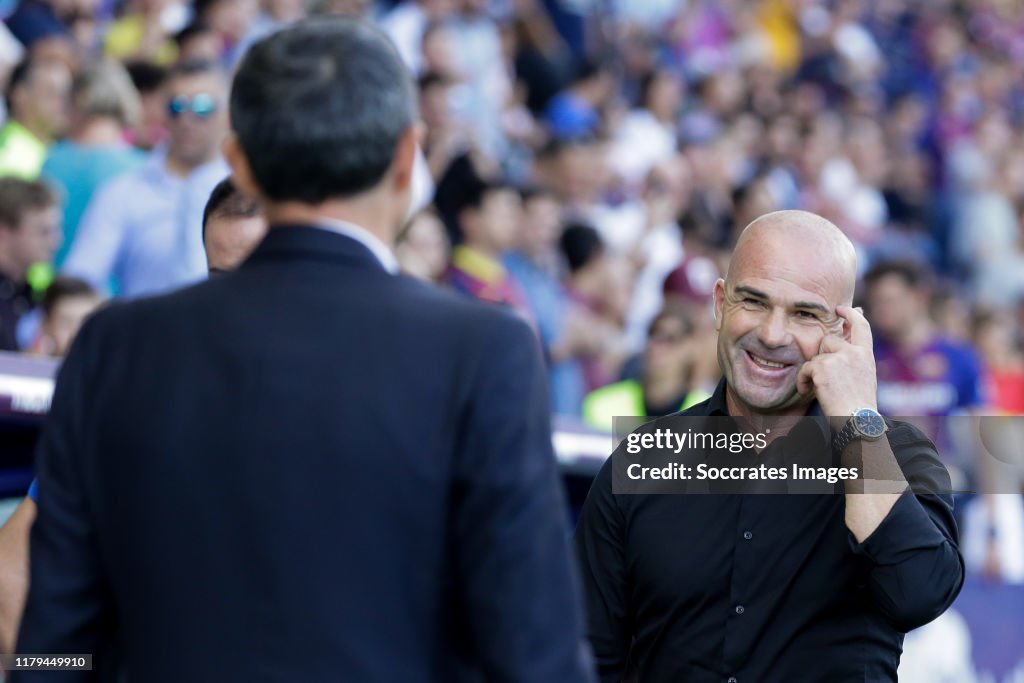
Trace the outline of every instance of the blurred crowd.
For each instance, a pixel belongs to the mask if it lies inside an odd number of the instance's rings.
[[[410,220],[395,251],[406,273],[518,312],[534,326],[549,364],[552,412],[607,430],[614,415],[663,415],[704,399],[718,382],[711,295],[739,231],[758,215],[781,209],[807,209],[833,220],[856,244],[863,283],[858,290],[877,339],[880,408],[891,415],[1019,414],[1024,412],[1024,238],[1024,4],[1012,0],[384,0],[5,0],[0,3],[0,75],[6,95],[0,141],[0,349],[61,356],[82,319],[107,299],[157,294],[207,276],[201,227],[208,196],[227,171],[218,148],[227,131],[226,99],[232,70],[252,42],[304,16],[335,14],[370,16],[392,39],[419,86],[423,160],[432,180],[429,200]],[[1024,527],[1004,538],[1024,514],[1016,498],[1003,513],[991,508],[979,523],[975,567],[1024,583]],[[976,485],[985,475],[968,456],[949,459],[963,483]]]

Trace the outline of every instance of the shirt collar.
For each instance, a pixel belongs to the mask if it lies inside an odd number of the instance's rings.
[[[331,231],[348,237],[360,243],[368,249],[388,272],[393,275],[398,274],[400,270],[400,265],[392,250],[374,234],[362,227],[353,223],[320,216],[317,220],[315,227]]]

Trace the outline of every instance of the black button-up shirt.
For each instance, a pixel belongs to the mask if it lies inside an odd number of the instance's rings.
[[[627,670],[637,670],[640,683],[722,683],[895,681],[904,633],[933,619],[950,605],[962,585],[963,568],[950,496],[904,493],[881,524],[864,543],[857,543],[844,522],[845,495],[622,495],[613,494],[611,457],[597,476],[582,511],[575,536],[588,612],[588,632],[602,682],[620,681]],[[887,438],[913,490],[950,490],[947,475],[930,440],[910,424],[892,423]],[[680,414],[696,416],[727,415],[724,380],[710,399]]]

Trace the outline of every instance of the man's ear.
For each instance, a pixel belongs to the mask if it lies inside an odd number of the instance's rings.
[[[412,185],[413,172],[417,150],[421,136],[422,125],[418,122],[409,126],[399,139],[396,148],[393,164],[394,173],[393,178],[395,190],[402,192],[409,191]]]
[[[221,144],[223,157],[231,169],[231,178],[233,183],[242,194],[257,199],[262,199],[262,194],[253,174],[244,151],[236,134],[230,133]]]
[[[719,278],[715,284],[713,292],[713,308],[712,310],[716,331],[721,331],[724,309],[725,287],[725,279]]]

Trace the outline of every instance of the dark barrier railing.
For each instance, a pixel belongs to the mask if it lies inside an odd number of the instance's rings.
[[[0,498],[23,495],[31,479],[32,453],[35,441],[50,404],[54,380],[59,363],[54,360],[0,352]],[[568,418],[554,418],[553,442],[562,471],[567,480],[570,502],[575,509],[581,501],[579,490],[585,495],[589,482],[612,450],[612,436],[588,428],[582,422]]]

